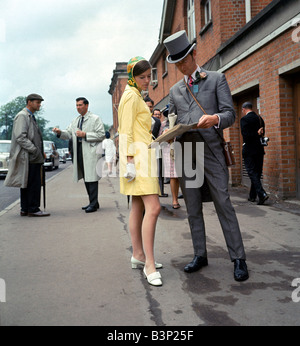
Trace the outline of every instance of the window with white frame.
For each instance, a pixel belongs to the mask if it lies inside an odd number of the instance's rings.
[[[188,28],[188,36],[191,43],[196,37],[196,33],[195,18],[195,9],[194,0],[188,0],[187,3],[187,10]]]
[[[163,67],[162,65],[163,69],[162,72],[163,72],[162,76],[163,78],[167,75],[168,71],[168,64],[166,58],[167,56],[166,51],[163,55]]]
[[[151,85],[154,86],[158,84],[157,72],[157,68],[155,66],[153,69],[152,67],[151,80]]]
[[[204,3],[204,7],[203,5],[204,11],[204,15],[205,25],[207,25],[211,20],[211,0],[206,0]]]

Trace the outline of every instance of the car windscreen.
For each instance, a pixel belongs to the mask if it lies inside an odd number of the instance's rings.
[[[10,152],[10,148],[11,144],[9,143],[0,143],[0,152],[3,153],[8,153]]]
[[[47,151],[52,151],[53,150],[52,145],[52,143],[45,143],[44,141],[44,150]]]

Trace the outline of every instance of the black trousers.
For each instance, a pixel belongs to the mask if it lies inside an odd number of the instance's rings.
[[[42,164],[29,164],[28,181],[27,188],[20,188],[21,209],[22,211],[32,213],[38,212],[40,210],[41,188],[41,169]]]
[[[92,207],[96,207],[98,203],[98,181],[92,182],[86,182],[85,180],[84,167],[82,149],[82,143],[78,141],[77,144],[77,159],[78,169],[81,170],[82,174],[84,178],[85,185],[89,198],[89,205]]]
[[[261,178],[263,167],[264,154],[258,154],[256,155],[248,155],[244,157],[244,163],[249,177],[251,181],[251,186],[249,194],[249,198],[254,199],[258,196],[259,198],[263,198],[265,191],[263,188],[261,181]]]
[[[165,194],[164,193],[164,178],[162,174],[163,172],[163,160],[164,159],[160,158],[158,160],[158,172],[159,184],[161,192],[161,195]]]

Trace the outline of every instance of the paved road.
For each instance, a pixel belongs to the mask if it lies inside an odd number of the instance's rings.
[[[127,197],[119,194],[119,182],[117,178],[102,178],[99,184],[99,198],[101,209],[95,213],[87,214],[80,208],[87,203],[87,196],[83,182],[76,183],[72,182],[72,167],[68,167],[47,183],[47,209],[52,215],[48,218],[26,218],[18,216],[19,205],[15,205],[0,216],[0,277],[6,282],[6,302],[0,303],[0,325],[7,326],[73,325],[134,326],[260,326],[264,325],[273,326],[289,325],[300,326],[300,303],[299,280],[299,246],[300,242],[299,215],[294,209],[280,208],[270,200],[264,207],[247,202],[247,192],[234,189],[232,199],[241,227],[245,245],[250,276],[248,281],[241,283],[233,281],[233,265],[230,261],[218,220],[212,203],[205,204],[204,209],[207,232],[207,240],[209,265],[198,272],[189,275],[183,272],[183,267],[194,256],[184,202],[179,210],[173,210],[170,197],[161,199],[162,211],[157,224],[156,245],[156,259],[165,266],[162,270],[163,286],[158,288],[149,286],[144,278],[141,270],[132,270],[130,266],[131,245],[128,227],[128,216]],[[170,193],[168,184],[165,192]]]
[[[20,195],[20,190],[17,188],[13,188],[4,186],[4,182],[5,176],[3,175],[1,176],[0,177],[0,212],[13,203],[19,199]],[[60,163],[59,168],[56,170],[50,171],[46,171],[46,179],[48,180],[54,176],[58,173],[59,173],[70,165],[71,163],[69,160],[66,164]]]

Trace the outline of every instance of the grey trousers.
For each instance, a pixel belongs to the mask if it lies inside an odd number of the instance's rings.
[[[228,188],[228,171],[226,172],[217,159],[211,152],[207,145],[204,142],[204,178],[207,185],[219,219],[231,260],[240,259],[246,259],[243,243],[239,226],[235,211],[231,203]],[[203,203],[208,197],[203,195],[203,189],[200,187],[192,188],[187,186],[186,182],[194,179],[186,176],[184,167],[181,167],[182,171],[182,175],[179,179],[180,186],[183,194],[186,205],[194,250],[194,255],[207,257],[206,240],[206,235],[203,211]],[[192,142],[192,152],[189,151],[189,155],[192,155],[193,168],[195,168],[197,163],[196,150],[196,142],[203,142],[201,135],[197,133],[186,133],[181,139],[183,159],[178,161],[178,152],[176,152],[176,162],[183,165],[185,160],[184,155],[184,146],[186,142]]]

